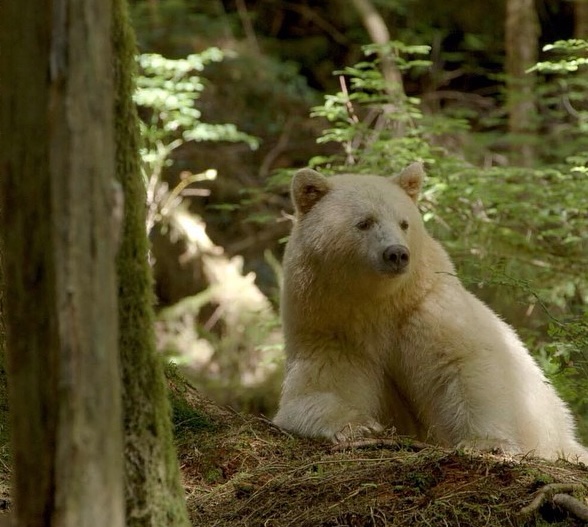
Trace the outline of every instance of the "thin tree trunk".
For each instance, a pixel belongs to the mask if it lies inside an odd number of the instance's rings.
[[[406,123],[404,119],[398,119],[399,114],[404,114],[406,96],[404,90],[402,75],[396,65],[394,55],[383,48],[390,40],[390,34],[384,20],[374,5],[370,0],[351,0],[360,17],[365,28],[374,44],[379,46],[378,54],[380,61],[380,67],[384,83],[384,90],[387,96],[387,103],[382,105],[383,114],[377,118],[374,128],[379,129],[381,119],[385,126],[391,129],[396,137],[403,137],[406,133]],[[348,153],[348,163],[353,164],[353,157]]]
[[[574,5],[574,37],[578,39],[588,39],[588,0],[575,0]]]
[[[536,78],[534,73],[527,73],[528,69],[536,63],[538,58],[538,41],[540,28],[533,0],[507,0],[506,7],[505,47],[506,53],[508,125],[512,143],[513,161],[524,166],[532,166],[535,158],[535,149],[533,144],[537,128],[537,112],[535,100],[535,86]]]
[[[115,249],[111,236],[111,180],[114,170],[113,103],[110,32],[111,8],[100,0],[57,0],[47,3],[25,0],[0,2],[0,133],[3,141],[0,151],[0,228],[4,256],[8,372],[14,470],[13,493],[18,527],[122,527],[124,520],[122,473],[121,395],[117,343]]]
[[[8,392],[6,368],[6,337],[5,314],[4,288],[3,252],[2,245],[0,238],[0,458],[4,457],[9,448],[10,439],[9,434]]]
[[[361,18],[363,24],[373,42],[378,45],[383,46],[391,40],[388,29],[382,17],[370,0],[351,0]],[[380,52],[381,67],[383,76],[386,83],[386,88],[389,93],[395,96],[399,93],[404,93],[401,73],[396,66],[392,57],[384,52]]]
[[[125,0],[114,0],[114,32],[116,92],[116,173],[124,192],[124,231],[118,257],[120,345],[123,385],[123,403],[125,454],[126,519],[128,527],[177,527],[189,525],[184,495],[173,441],[168,397],[162,359],[156,352],[155,346],[152,280],[147,254],[145,191],[140,171],[138,122],[135,107],[131,98],[134,88],[135,56],[136,47],[132,30],[129,24]]]

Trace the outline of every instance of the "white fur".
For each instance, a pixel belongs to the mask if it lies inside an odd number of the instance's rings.
[[[292,195],[298,215],[284,256],[284,282],[282,310],[288,364],[276,424],[298,434],[338,440],[379,431],[393,425],[398,432],[449,447],[499,448],[506,453],[532,455],[553,459],[563,457],[588,463],[588,451],[577,442],[571,414],[510,326],[462,286],[443,247],[426,233],[415,203],[423,178],[422,166],[414,164],[394,178],[342,175],[327,179],[310,170],[303,170],[294,177]],[[410,249],[410,262],[405,273],[387,273],[381,262],[382,251],[389,245],[401,245]],[[374,219],[374,226],[364,231],[356,226],[366,217]],[[406,231],[402,227],[403,220],[410,224]]]

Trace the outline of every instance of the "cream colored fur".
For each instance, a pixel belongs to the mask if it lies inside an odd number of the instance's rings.
[[[413,164],[396,177],[342,175],[326,178],[308,169],[296,173],[291,190],[297,216],[285,253],[282,315],[286,341],[287,369],[279,410],[274,420],[278,426],[304,436],[323,437],[337,441],[394,426],[398,432],[449,447],[498,448],[509,454],[534,455],[551,459],[563,457],[588,463],[588,452],[576,440],[573,418],[511,327],[462,286],[443,247],[427,234],[415,203],[424,177],[421,164]],[[407,247],[411,258],[404,272],[390,271],[382,261],[382,252],[391,245]]]

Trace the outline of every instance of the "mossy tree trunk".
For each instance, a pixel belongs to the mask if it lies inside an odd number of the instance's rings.
[[[0,1],[0,134],[3,142],[0,151],[0,233],[4,250],[6,346],[14,469],[13,490],[16,524],[20,527],[66,527],[123,526],[124,516],[121,400],[116,310],[115,245],[112,239],[112,176],[114,172],[113,91],[111,59],[111,6],[99,0],[55,0],[49,3]]]
[[[116,95],[116,172],[124,193],[124,228],[118,256],[120,347],[122,368],[125,456],[126,460],[125,475],[127,522],[128,527],[156,527],[189,525],[185,501],[172,434],[169,403],[162,359],[157,354],[155,348],[152,279],[147,257],[148,249],[145,221],[145,191],[140,171],[138,122],[135,108],[131,98],[134,89],[135,55],[136,48],[133,33],[128,20],[126,0],[113,0]]]
[[[511,141],[512,161],[523,166],[532,166],[535,159],[535,150],[533,141],[536,137],[538,120],[535,96],[536,77],[534,73],[527,73],[527,70],[537,62],[540,27],[535,7],[534,0],[507,0],[506,7],[505,42],[506,58],[508,122]]]

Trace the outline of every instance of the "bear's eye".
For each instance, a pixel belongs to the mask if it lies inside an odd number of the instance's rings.
[[[369,217],[362,220],[356,224],[356,228],[363,231],[368,230],[374,225],[375,221],[375,219],[371,217]]]
[[[400,222],[400,226],[402,230],[406,231],[408,229],[409,225],[407,221],[405,220],[401,220]]]

